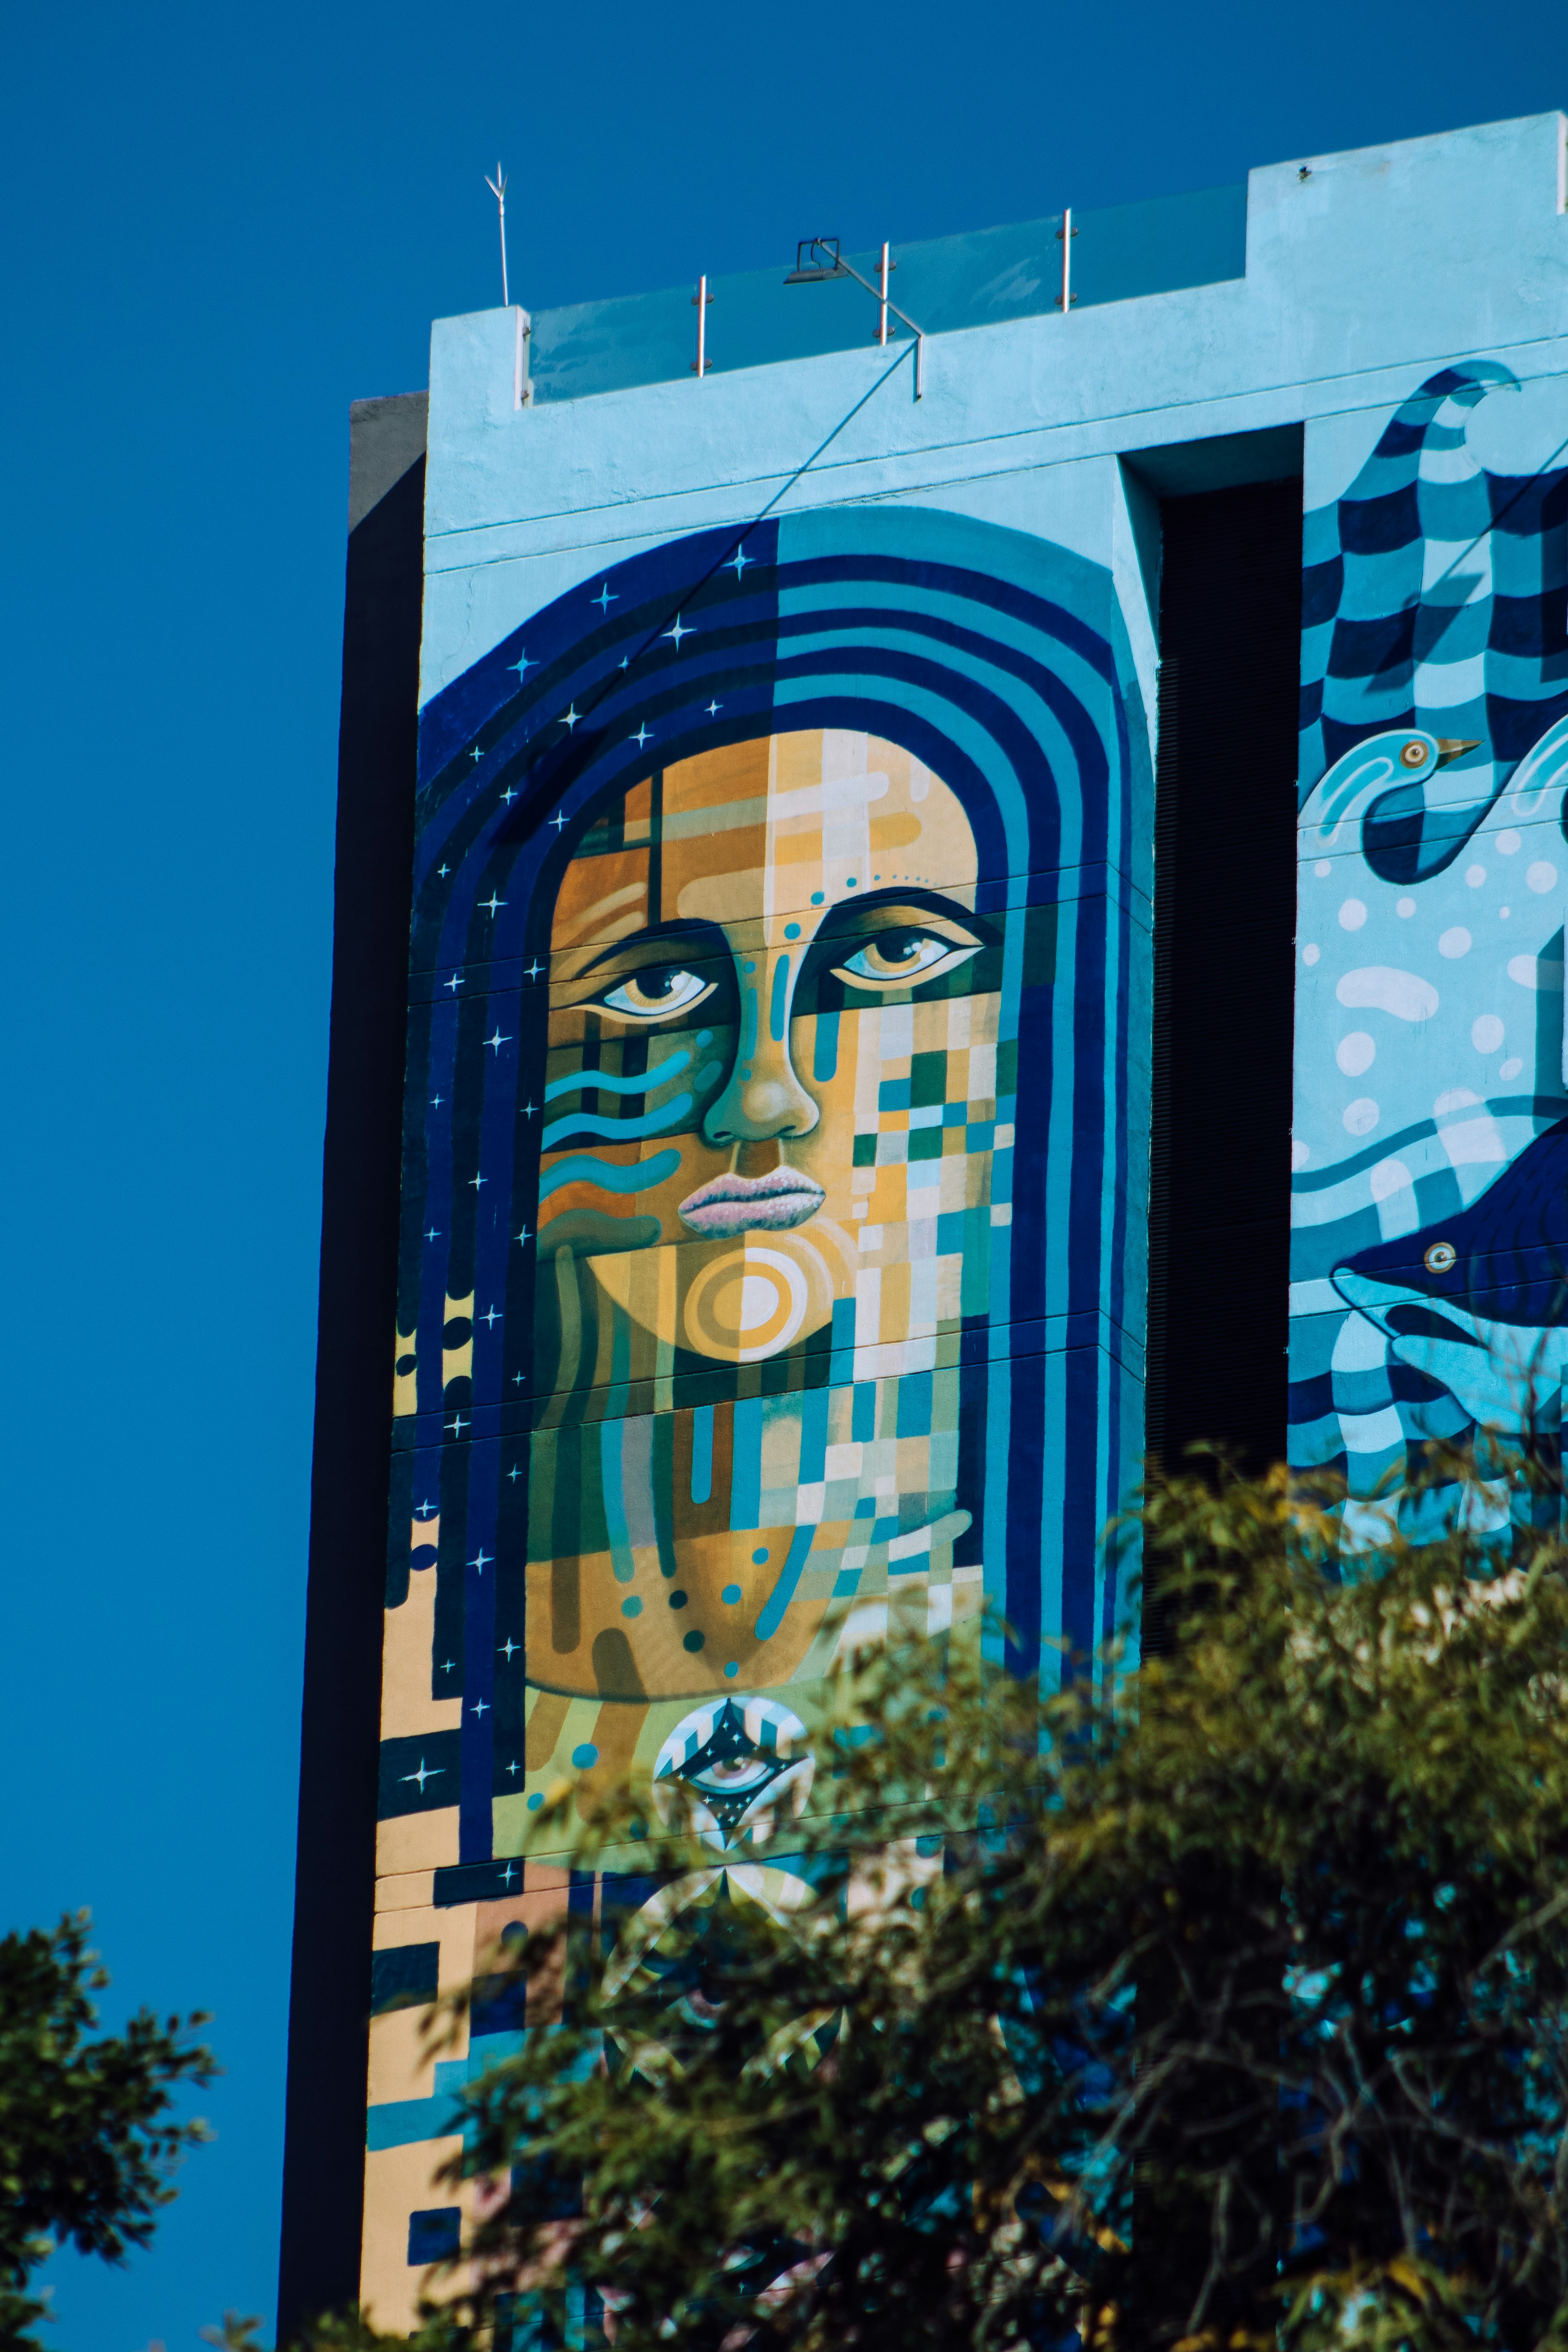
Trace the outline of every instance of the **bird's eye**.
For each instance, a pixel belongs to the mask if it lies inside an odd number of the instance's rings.
[[[855,984],[884,989],[903,986],[952,970],[978,951],[978,942],[961,943],[921,927],[885,930],[865,944],[841,966],[834,968],[836,976]]]
[[[683,966],[671,964],[647,967],[618,984],[599,1000],[603,1009],[621,1017],[647,1022],[658,1021],[692,1006],[712,992],[714,982],[705,981]]]

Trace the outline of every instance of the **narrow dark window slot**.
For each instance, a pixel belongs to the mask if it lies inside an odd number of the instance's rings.
[[[1224,1442],[1254,1471],[1282,1456],[1286,1437],[1289,1234],[1289,1136],[1291,1124],[1298,684],[1300,605],[1301,483],[1295,478],[1163,500],[1152,1118],[1148,1414],[1149,1450],[1173,1467],[1193,1440]]]

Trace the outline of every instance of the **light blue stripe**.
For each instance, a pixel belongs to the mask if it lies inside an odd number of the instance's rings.
[[[641,1076],[621,1076],[597,1070],[585,1070],[552,1080],[544,1087],[545,1102],[570,1091],[593,1087],[622,1097],[649,1091],[684,1071],[690,1058],[689,1050],[683,1049],[656,1065],[651,1064]]]
[[[814,1079],[819,1082],[830,1081],[837,1076],[839,1019],[839,1013],[818,1012],[816,1020],[813,1073]]]
[[[663,1106],[635,1119],[607,1119],[598,1115],[576,1111],[545,1126],[541,1138],[541,1150],[549,1150],[555,1139],[568,1134],[589,1133],[608,1139],[637,1138],[664,1131],[685,1118],[692,1107],[694,1098],[689,1092],[683,1092]]]
[[[760,1523],[761,1496],[761,1461],[763,1419],[763,1399],[737,1400],[732,1408],[732,1455],[731,1508],[731,1528],[737,1532],[756,1528]]]
[[[625,1423],[618,1418],[601,1423],[598,1433],[601,1488],[615,1580],[624,1584],[632,1581],[635,1571],[631,1555],[625,1504],[622,1462],[622,1435]]]
[[[825,1477],[825,1454],[827,1438],[827,1417],[828,1391],[825,1387],[806,1391],[802,1401],[799,1478],[802,1485],[816,1483]]]
[[[447,2095],[421,2099],[386,2103],[369,2107],[366,2119],[366,2151],[375,2152],[457,2135],[463,2128],[463,2115],[456,2101]]]
[[[743,993],[742,1039],[741,1052],[742,1060],[749,1061],[755,1055],[757,1042],[759,1020],[759,1006],[758,991],[754,985],[745,987]]]
[[[770,1033],[774,1042],[782,1042],[784,1036],[790,967],[790,957],[784,953],[780,958],[773,973],[770,1003]]]
[[[626,1412],[629,1391],[631,1325],[625,1310],[618,1303],[611,1303],[611,1354],[610,1381],[606,1391],[605,1409],[607,1419],[619,1423]]]
[[[616,1194],[632,1193],[643,1189],[654,1189],[671,1176],[681,1164],[681,1152],[671,1149],[646,1160],[625,1165],[609,1162],[589,1153],[574,1154],[543,1174],[539,1187],[542,1202],[565,1184],[580,1181]]]
[[[692,1451],[690,1478],[690,1499],[697,1504],[706,1504],[710,1498],[711,1486],[714,1407],[703,1406],[694,1409],[692,1420]]]
[[[775,1585],[757,1621],[756,1638],[764,1642],[776,1632],[795,1594],[816,1530],[810,1525],[795,1528],[784,1565]]]

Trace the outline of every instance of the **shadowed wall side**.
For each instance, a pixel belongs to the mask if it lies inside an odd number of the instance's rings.
[[[387,1349],[395,1305],[399,1144],[416,736],[416,692],[422,583],[426,395],[354,404],[340,748],[332,981],[298,1853],[278,2327],[280,2338],[307,2314],[353,2300],[358,2287],[370,1933],[373,1914],[384,1512],[389,1459]]]

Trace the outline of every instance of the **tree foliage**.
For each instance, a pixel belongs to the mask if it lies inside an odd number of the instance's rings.
[[[1167,1654],[1020,1682],[959,1642],[897,1643],[845,1669],[819,1746],[814,1803],[763,1852],[712,1849],[626,1801],[579,1832],[578,1866],[642,1874],[639,1897],[542,1928],[493,1964],[525,1973],[531,2032],[519,2053],[472,2085],[466,2169],[489,2183],[457,2310],[504,2340],[562,2342],[567,2300],[585,2295],[621,2352],[902,2352],[1079,2342],[1090,2352],[1280,2344],[1294,2352],[1568,2346],[1568,1748],[1563,1719],[1568,1586],[1554,1480],[1528,1452],[1510,1462],[1434,1461],[1433,1495],[1462,1499],[1434,1539],[1411,1539],[1393,1515],[1376,1543],[1275,1476],[1156,1478],[1133,1525],[1172,1622]]]
[[[151,2241],[159,2209],[175,2194],[169,2179],[185,2149],[207,2136],[202,2122],[175,2118],[174,2095],[177,2085],[207,2083],[216,2070],[210,2052],[192,2038],[207,2021],[202,2013],[161,2021],[144,2008],[130,2019],[121,2034],[94,2036],[99,2019],[90,1996],[110,1981],[88,1948],[89,1914],[64,1917],[57,1928],[9,1934],[0,1943],[0,2352],[23,2352],[38,2341],[31,2331],[47,2314],[47,2301],[28,2292],[34,2273],[57,2243],[113,2262]]]

